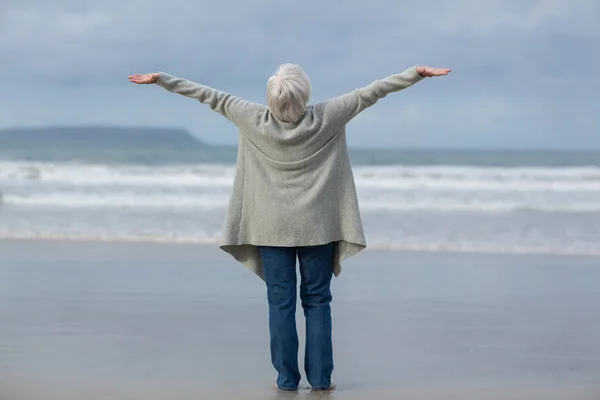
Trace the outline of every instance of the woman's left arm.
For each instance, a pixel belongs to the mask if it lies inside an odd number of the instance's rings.
[[[204,104],[207,104],[213,110],[221,114],[238,126],[244,122],[250,112],[256,108],[254,103],[238,98],[228,93],[181,78],[175,77],[169,74],[162,72],[148,74],[136,74],[129,77],[130,82],[141,84],[156,84],[171,92],[195,99]]]

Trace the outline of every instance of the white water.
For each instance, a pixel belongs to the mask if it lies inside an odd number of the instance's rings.
[[[437,251],[441,250],[594,254],[600,253],[600,167],[544,168],[505,167],[397,166],[358,166],[354,170],[363,220],[370,243],[382,247]],[[218,240],[235,172],[233,165],[206,164],[157,166],[127,165],[104,165],[0,161],[0,237],[59,238],[88,238],[112,240],[153,240],[214,242]]]
[[[400,166],[355,167],[355,178],[362,206],[365,210],[411,211],[415,210],[448,211],[502,212],[521,209],[553,212],[600,212],[600,168],[508,168]],[[0,164],[0,188],[4,188],[3,204],[18,207],[103,208],[128,207],[151,208],[187,208],[210,209],[226,206],[234,175],[234,167],[229,165],[194,165],[153,167],[147,166],[118,166],[28,163],[12,162]]]
[[[396,189],[428,188],[435,190],[457,188],[475,190],[541,190],[564,191],[579,190],[596,192],[600,190],[600,167],[540,168],[524,168],[520,167],[506,168],[439,166],[371,166],[355,168],[355,178],[358,184],[366,187]],[[234,175],[234,167],[230,165],[206,164],[162,166],[100,165],[53,163],[0,162],[0,183],[16,182],[23,183],[99,186],[105,185],[128,186],[162,185],[167,186],[230,186]]]

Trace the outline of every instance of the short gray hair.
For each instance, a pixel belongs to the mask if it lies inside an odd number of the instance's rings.
[[[276,72],[269,78],[267,86],[267,105],[272,114],[278,119],[285,122],[295,122],[300,119],[305,112],[307,104],[310,98],[311,86],[310,82],[304,71],[299,65],[291,64],[282,64]]]

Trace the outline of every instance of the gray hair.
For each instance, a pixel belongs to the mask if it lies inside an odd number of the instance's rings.
[[[305,112],[307,104],[310,98],[311,86],[310,82],[304,71],[299,65],[291,64],[282,64],[276,72],[269,78],[267,86],[267,105],[272,114],[278,119],[285,122],[295,122],[299,120]]]

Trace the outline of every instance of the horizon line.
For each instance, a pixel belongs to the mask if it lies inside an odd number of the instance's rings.
[[[384,150],[395,151],[399,150],[412,151],[428,151],[473,152],[477,151],[484,152],[518,152],[572,153],[600,153],[600,148],[554,148],[534,147],[506,148],[487,146],[465,146],[461,147],[439,146],[435,147],[413,146],[383,144],[379,146],[359,145],[348,145],[349,150]],[[208,141],[193,134],[185,127],[168,126],[132,125],[87,124],[81,124],[79,125],[66,125],[22,126],[0,127],[0,133],[11,131],[27,131],[53,129],[116,129],[131,130],[135,129],[162,130],[173,130],[185,132],[192,138],[196,140],[201,144],[216,147],[238,147],[237,143],[226,144]]]

